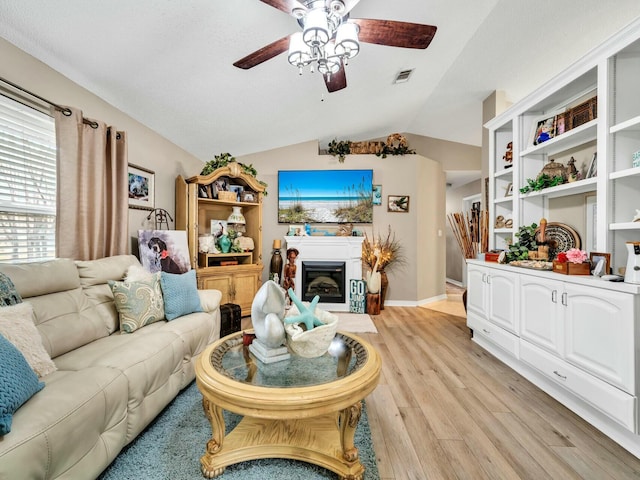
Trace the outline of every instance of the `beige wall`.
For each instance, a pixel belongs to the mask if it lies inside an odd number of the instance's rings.
[[[240,157],[239,161],[254,165],[258,172],[258,178],[268,183],[268,194],[264,202],[263,230],[265,263],[269,262],[273,240],[285,236],[288,226],[277,224],[277,170],[299,169],[374,169],[374,183],[382,185],[383,205],[374,207],[373,230],[384,234],[389,224],[402,243],[407,261],[406,266],[400,269],[391,270],[388,274],[390,282],[388,296],[390,304],[416,304],[444,294],[444,236],[438,237],[438,230],[444,232],[445,212],[444,175],[441,164],[420,155],[392,156],[383,159],[374,155],[348,155],[344,163],[329,155],[318,155],[318,142],[314,141]],[[385,204],[388,194],[395,195],[410,195],[410,213],[388,213]],[[372,234],[371,226],[357,228],[364,228],[368,235]],[[263,278],[268,277],[265,270]]]
[[[179,174],[191,176],[200,172],[203,162],[88,91],[39,61],[0,38],[0,76],[36,94],[60,105],[73,106],[82,110],[85,117],[98,119],[127,132],[128,140],[128,157],[130,163],[142,166],[155,172],[155,207],[167,209],[174,219],[175,198],[174,187],[175,177]],[[127,226],[131,237],[137,239],[137,230],[144,227],[145,216],[150,212],[130,209],[128,221],[122,223]]]

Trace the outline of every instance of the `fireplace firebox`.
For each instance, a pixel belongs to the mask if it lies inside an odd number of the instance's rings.
[[[346,301],[345,290],[345,262],[325,261],[302,261],[302,299],[306,301],[312,301],[317,294],[320,298],[319,303],[343,303]]]

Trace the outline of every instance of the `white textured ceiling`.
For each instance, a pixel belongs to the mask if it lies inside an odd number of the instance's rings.
[[[234,61],[300,28],[293,18],[257,0],[135,0],[66,0],[62,2],[35,0],[1,0],[0,5],[0,36],[12,43],[203,160],[224,151],[242,155],[316,139],[323,145],[333,138],[359,140],[385,136],[397,130],[479,146],[481,142],[481,103],[494,90],[504,90],[510,100],[517,101],[640,15],[639,0],[537,0],[361,0],[351,13],[354,18],[389,19],[436,25],[439,29],[428,50],[413,50],[366,44],[347,68],[347,89],[328,95],[320,76],[307,73],[300,77],[282,54],[248,71],[231,66]],[[401,69],[416,68],[408,84],[392,85],[393,78]]]

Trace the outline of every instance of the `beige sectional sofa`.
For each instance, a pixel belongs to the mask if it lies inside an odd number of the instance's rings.
[[[14,413],[10,434],[0,437],[0,479],[94,479],[110,464],[123,447],[133,440],[177,394],[194,379],[194,361],[204,347],[219,337],[221,293],[215,290],[198,291],[204,312],[187,314],[171,321],[157,321],[129,334],[120,333],[118,316],[107,280],[122,280],[128,268],[139,263],[135,256],[123,255],[92,261],[76,262],[66,259],[23,265],[0,265],[0,270],[12,280],[23,299],[33,305],[36,325],[46,348],[58,370],[44,377],[45,386]]]

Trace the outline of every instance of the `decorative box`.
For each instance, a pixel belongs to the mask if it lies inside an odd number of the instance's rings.
[[[220,338],[236,332],[241,329],[241,309],[239,305],[228,303],[220,305],[221,320]]]
[[[559,262],[555,260],[553,262],[553,272],[569,275],[590,275],[590,270],[591,266],[590,263],[575,264],[570,262]]]
[[[640,150],[632,154],[632,162],[633,160],[632,166],[633,168],[640,167]]]
[[[488,262],[498,262],[499,253],[486,252],[485,255],[485,261]]]

